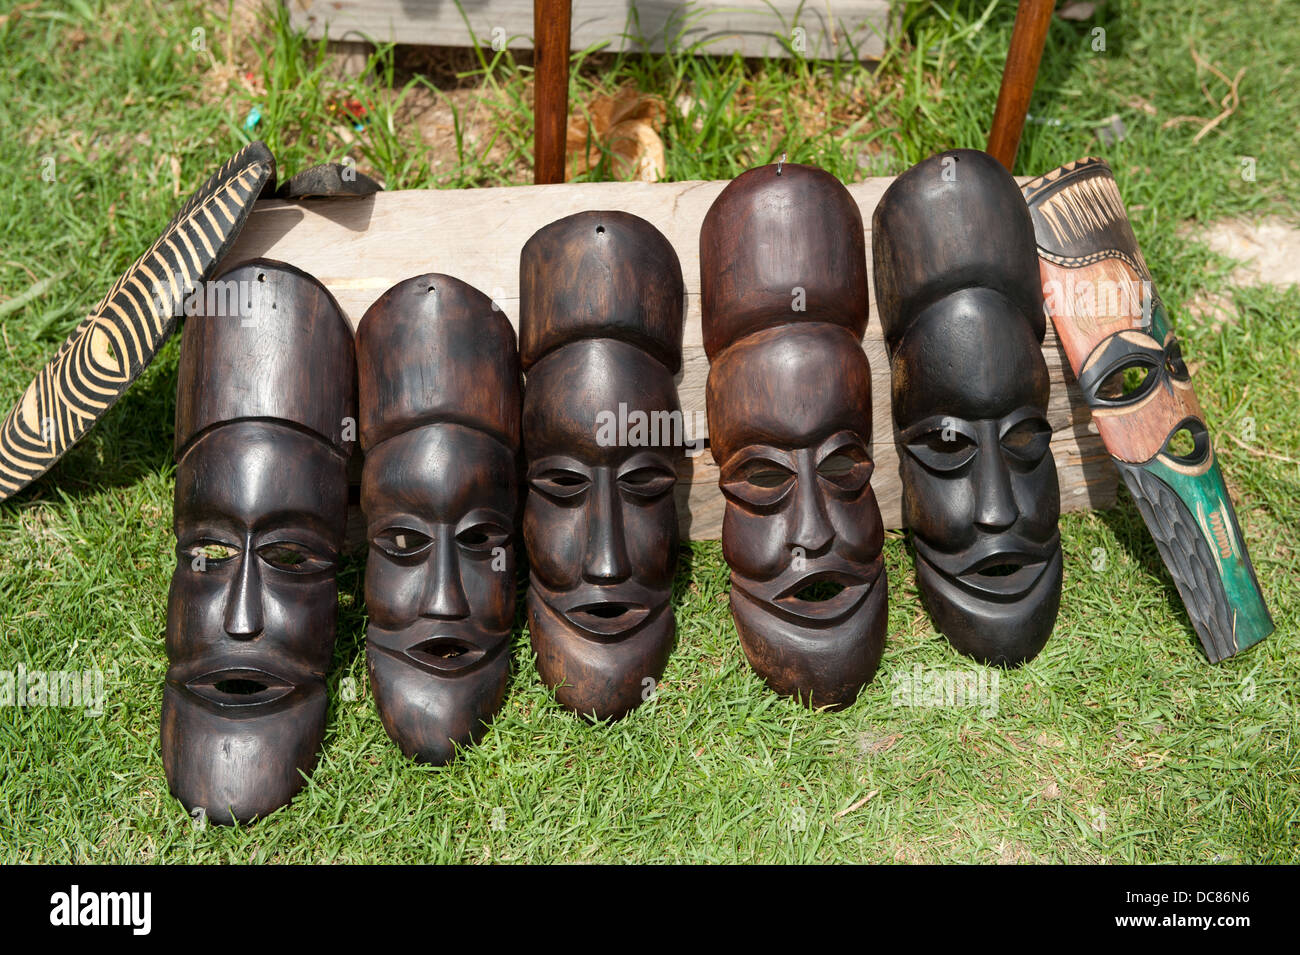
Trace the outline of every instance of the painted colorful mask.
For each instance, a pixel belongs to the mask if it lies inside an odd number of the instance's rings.
[[[711,448],[726,503],[722,535],[724,556],[731,570],[731,611],[743,648],[754,670],[776,691],[817,707],[849,705],[874,675],[884,647],[888,586],[881,556],[883,525],[871,485],[871,375],[861,344],[869,309],[864,230],[857,205],[838,179],[815,167],[786,163],[750,170],[725,187],[706,215],[700,237],[704,345],[711,363],[706,398]]]
[[[1015,181],[990,155],[974,150],[955,150],[930,157],[898,178],[882,197],[873,218],[874,275],[881,320],[891,357],[893,412],[898,436],[905,522],[912,532],[917,578],[923,601],[939,630],[960,651],[989,664],[1018,665],[1039,653],[1054,628],[1061,594],[1062,558],[1058,528],[1059,493],[1048,418],[1049,375],[1041,350],[1045,328],[1032,225]]]
[[[620,212],[583,212],[554,222],[530,237],[521,254],[521,357],[528,376],[522,416],[528,487],[523,529],[531,570],[527,613],[540,676],[570,710],[600,719],[621,717],[650,696],[666,665],[676,628],[670,600],[678,546],[678,526],[673,492],[684,446],[683,425],[673,377],[680,367],[684,289],[678,258],[667,239],[645,220]]]
[[[1209,432],[1164,306],[1155,291],[1108,164],[1090,157],[1059,168],[1024,186],[1037,240],[1042,282],[1049,312],[1100,433],[1157,544],[1210,661],[1218,662],[1264,639],[1275,627],[1265,604],[1211,442]]]
[[[290,801],[316,763],[328,709],[324,678],[331,658],[337,613],[336,561],[344,536],[347,501],[347,464],[355,422],[355,371],[351,331],[330,294],[312,277],[283,263],[258,260],[226,272],[214,285],[223,295],[207,296],[206,313],[186,320],[180,356],[175,442],[177,462],[174,516],[178,560],[169,595],[166,643],[170,663],[164,690],[161,733],[164,765],[171,790],[192,813],[201,808],[213,822],[228,823],[265,815]]]
[[[367,655],[372,690],[384,727],[406,755],[440,765],[454,757],[455,746],[476,743],[502,702],[509,671],[509,641],[514,618],[516,587],[514,555],[521,382],[514,329],[486,295],[453,277],[427,273],[391,287],[365,314],[357,333],[361,445],[365,452],[361,500],[370,546],[366,573]]]

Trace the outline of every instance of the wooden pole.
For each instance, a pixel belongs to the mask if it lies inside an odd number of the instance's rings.
[[[566,177],[565,150],[568,111],[569,55],[571,23],[571,0],[534,0],[534,62],[535,66],[534,123],[534,181],[538,184],[563,183]]]
[[[988,141],[987,149],[1008,171],[1012,171],[1033,91],[1047,33],[1054,9],[1054,0],[1020,0],[1003,74],[999,96]]]

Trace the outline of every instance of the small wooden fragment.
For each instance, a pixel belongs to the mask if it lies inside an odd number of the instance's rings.
[[[453,275],[487,292],[518,328],[520,250],[529,236],[555,219],[583,210],[616,209],[646,218],[670,240],[681,262],[686,295],[683,365],[676,378],[688,438],[707,439],[704,393],[708,370],[701,331],[699,233],[705,213],[727,183],[721,180],[667,183],[604,183],[385,192],[355,200],[259,201],[228,261],[264,255],[288,261],[318,277],[331,290],[354,329],[369,306],[387,289],[406,278],[434,270]],[[1046,415],[1054,431],[1052,448],[1057,464],[1063,512],[1108,507],[1115,502],[1117,473],[1100,440],[1054,332],[1049,327],[1043,349],[1052,386]],[[889,364],[874,298],[863,344],[872,370],[875,472],[872,479],[886,528],[902,527],[899,467],[892,427]],[[685,458],[677,493],[682,534],[685,539],[718,539],[724,506],[711,456],[704,445],[699,454]],[[847,186],[862,213],[868,256],[871,249],[870,221],[876,205],[893,178],[874,178]]]

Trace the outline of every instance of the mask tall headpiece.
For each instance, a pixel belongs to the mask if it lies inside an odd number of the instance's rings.
[[[1210,661],[1219,662],[1265,638],[1273,629],[1177,338],[1153,285],[1108,164],[1091,157],[1059,168],[1023,187],[1033,221],[1047,307],[1100,434],[1156,542]]]
[[[521,384],[515,334],[506,316],[484,294],[450,275],[428,274],[408,279],[385,292],[364,315],[357,332],[360,438],[365,455],[361,502],[370,546],[365,589],[368,612],[367,653],[372,692],[386,730],[408,756],[439,765],[453,758],[455,746],[475,743],[501,705],[509,672],[509,648],[516,594],[514,553]]]
[[[566,708],[601,719],[620,717],[646,699],[662,674],[676,630],[670,598],[679,544],[674,489],[685,440],[674,375],[680,369],[684,291],[680,265],[670,242],[646,220],[621,212],[582,212],[551,223],[529,238],[521,254],[520,352],[527,381],[522,415],[528,486],[523,533],[530,561],[529,624],[540,676]]]
[[[731,610],[743,648],[754,670],[775,690],[816,707],[849,705],[874,675],[884,646],[888,586],[882,560],[883,526],[871,479],[871,372],[860,342],[870,312],[864,235],[858,206],[837,178],[813,166],[786,164],[753,169],[726,186],[706,215],[700,237],[703,338],[710,365],[706,398],[711,448],[726,503],[722,535],[724,556],[731,570]]]
[[[988,664],[1017,665],[1035,657],[1054,628],[1061,593],[1062,559],[1058,529],[1059,491],[1047,414],[1049,375],[1041,349],[1045,323],[1030,216],[1013,178],[988,153],[956,149],[929,158],[899,177],[882,197],[873,217],[874,273],[880,316],[891,358],[893,410],[900,452],[904,520],[912,532],[919,589],[936,626],[956,649]]]
[[[169,594],[166,641],[169,660],[163,701],[161,734],[164,765],[171,790],[191,812],[201,806],[210,820],[223,823],[265,815],[289,801],[314,766],[323,736],[327,706],[325,676],[332,655],[337,611],[336,562],[344,537],[348,491],[347,466],[355,424],[355,370],[351,330],[330,294],[313,277],[282,263],[258,260],[228,271],[213,285],[227,294],[207,296],[207,313],[186,320],[179,364],[175,441],[177,463],[174,514],[179,559]]]

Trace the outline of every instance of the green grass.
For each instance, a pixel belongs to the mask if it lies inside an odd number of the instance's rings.
[[[813,714],[764,690],[745,663],[725,608],[726,574],[716,542],[684,547],[676,597],[680,637],[656,699],[617,725],[592,727],[560,710],[539,684],[522,631],[506,706],[482,744],[442,770],[410,765],[386,738],[367,692],[344,702],[341,680],[365,687],[361,558],[344,564],[330,725],[319,768],[293,805],[248,828],[197,830],[167,789],[157,744],[167,583],[173,566],[171,436],[176,384],[176,341],[51,476],[0,510],[0,668],[108,670],[105,716],[66,709],[0,709],[0,861],[960,861],[1295,862],[1300,840],[1295,625],[1300,607],[1300,433],[1293,404],[1300,387],[1299,290],[1234,289],[1235,320],[1215,329],[1181,309],[1197,292],[1226,291],[1226,264],[1176,230],[1232,214],[1297,216],[1300,33],[1284,3],[1108,2],[1088,23],[1053,22],[1036,97],[1027,129],[1016,172],[1031,174],[1098,150],[1111,159],[1145,252],[1181,334],[1279,631],[1261,646],[1216,668],[1204,662],[1173,586],[1129,498],[1108,511],[1064,516],[1065,596],[1054,638],[1031,666],[999,676],[998,709],[895,706],[899,680],[916,671],[985,673],[950,650],[921,610],[903,538],[889,538],[890,639],[879,677],[843,714]],[[182,197],[239,144],[252,105],[285,172],[347,153],[394,188],[494,185],[528,181],[529,61],[489,52],[433,79],[390,48],[378,51],[373,79],[340,82],[282,22],[264,22],[252,37],[230,36],[210,3],[135,4],[128,17],[111,3],[81,1],[2,13],[0,151],[11,185],[1,203],[0,305],[53,278],[25,304],[0,314],[0,399],[11,401],[105,287],[152,239]],[[592,52],[576,63],[574,101],[631,82],[673,104],[664,133],[671,178],[724,178],[779,156],[821,163],[846,180],[896,172],[942,147],[983,146],[1015,4],[909,4],[903,34],[874,74],[858,66]],[[423,91],[457,104],[451,87],[476,91],[498,122],[437,156],[401,118],[399,97]],[[1227,88],[1194,63],[1189,45],[1231,77],[1244,66],[1238,111],[1196,144],[1199,123],[1164,124],[1179,115],[1214,116],[1200,80],[1217,103]],[[369,103],[372,122],[350,143],[328,118],[325,104],[340,91]],[[1102,151],[1092,129],[1117,112],[1128,129],[1125,140]],[[1241,179],[1241,156],[1257,158],[1255,182]],[[251,93],[238,78],[237,60],[264,91]],[[1090,49],[1095,26],[1106,29],[1106,52]],[[190,48],[195,27],[205,28],[207,53]],[[56,183],[41,180],[45,156],[55,158]]]

